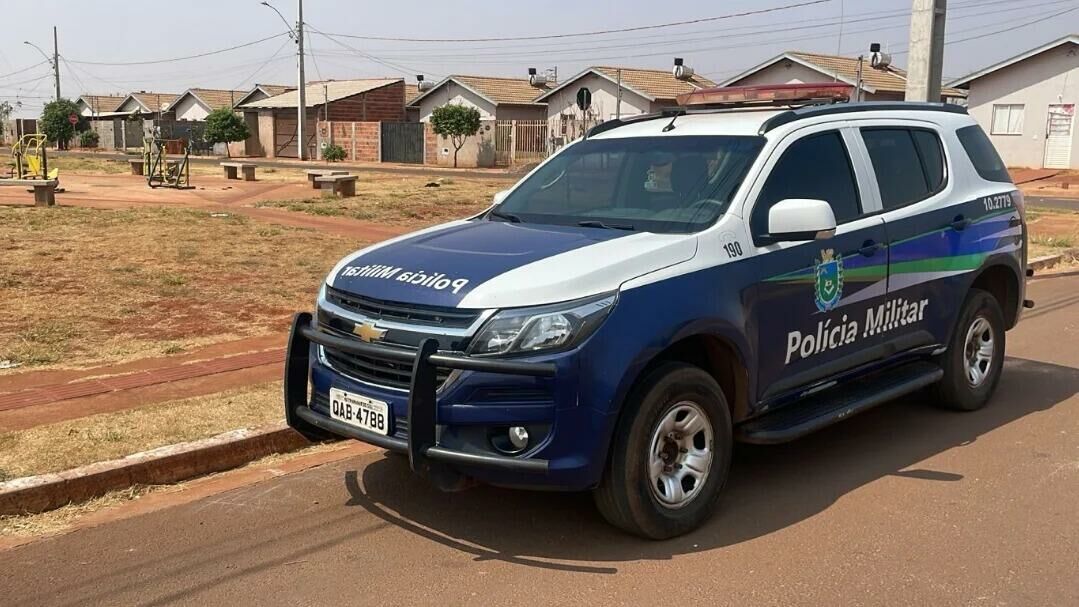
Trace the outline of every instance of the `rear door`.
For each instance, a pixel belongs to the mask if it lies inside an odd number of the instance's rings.
[[[862,322],[866,306],[877,304],[886,294],[887,239],[877,200],[859,185],[866,168],[861,157],[850,154],[852,132],[836,123],[805,128],[790,135],[777,147],[749,199],[755,200],[748,214],[748,226],[757,246],[758,280],[746,305],[750,334],[756,336],[758,401],[767,401],[871,361],[880,355],[872,349],[880,338],[863,335]],[[837,221],[836,235],[827,239],[764,245],[758,236],[767,233],[768,211],[776,202],[792,198],[818,199],[830,203]]]
[[[964,274],[977,267],[980,228],[967,226],[977,214],[966,202],[976,206],[980,202],[958,200],[939,129],[927,123],[880,121],[860,124],[858,131],[872,170],[871,178],[879,192],[890,248],[888,298],[875,309],[867,311],[866,330],[880,335],[889,354],[920,348],[932,349],[946,342],[954,315],[963,298]]]

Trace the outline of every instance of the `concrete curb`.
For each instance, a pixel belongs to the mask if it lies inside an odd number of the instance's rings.
[[[1028,261],[1028,268],[1035,271],[1041,270],[1054,265],[1062,261],[1064,256],[1061,253],[1056,255],[1051,255],[1035,258]]]
[[[0,483],[0,516],[38,513],[101,496],[110,491],[123,489],[136,485],[149,485],[173,483],[203,475],[235,468],[267,455],[297,450],[312,443],[281,422],[267,427],[231,431],[210,438],[163,447],[127,456],[120,459],[96,463],[66,471],[22,478]]]

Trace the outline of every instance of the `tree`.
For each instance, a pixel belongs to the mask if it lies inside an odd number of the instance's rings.
[[[456,104],[447,104],[434,109],[430,119],[434,132],[441,136],[449,138],[454,148],[454,168],[458,167],[458,152],[463,146],[467,138],[476,135],[480,128],[480,114],[477,108]]]
[[[0,145],[6,141],[6,135],[7,123],[14,110],[13,106],[7,101],[0,101]]]
[[[250,137],[250,132],[244,121],[229,108],[218,108],[209,113],[206,119],[206,126],[203,136],[206,141],[212,144],[221,143],[226,143],[226,150],[229,157],[231,156],[227,143],[243,141]]]
[[[69,141],[77,131],[88,130],[87,120],[79,114],[76,104],[70,100],[65,98],[60,99],[46,103],[43,109],[38,125],[39,132],[45,134],[49,141],[57,142],[60,149],[66,149]],[[70,124],[69,117],[72,113],[79,118],[75,125]]]

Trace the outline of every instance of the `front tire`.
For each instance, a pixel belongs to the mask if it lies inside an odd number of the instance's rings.
[[[1005,347],[1005,333],[1003,317],[999,304],[993,296],[985,291],[973,289],[966,299],[948,349],[939,359],[945,375],[935,388],[936,403],[943,408],[964,411],[974,411],[984,407],[995,390],[1001,376]]]
[[[631,393],[617,429],[604,479],[593,493],[599,511],[612,524],[630,533],[649,539],[665,539],[684,534],[696,528],[710,516],[727,478],[731,459],[732,427],[726,398],[715,379],[700,368],[681,363],[667,363],[650,372]]]

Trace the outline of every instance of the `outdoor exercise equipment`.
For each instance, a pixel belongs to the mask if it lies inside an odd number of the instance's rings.
[[[162,187],[170,187],[180,189],[186,189],[191,187],[190,182],[189,159],[190,147],[189,141],[182,139],[165,139],[158,137],[149,137],[144,140],[144,156],[148,184],[151,188]]]
[[[43,134],[26,134],[19,138],[17,142],[12,146],[12,154],[14,170],[13,177],[17,179],[31,179],[58,180],[59,170],[55,168],[50,170],[48,166],[47,149],[47,137]]]

